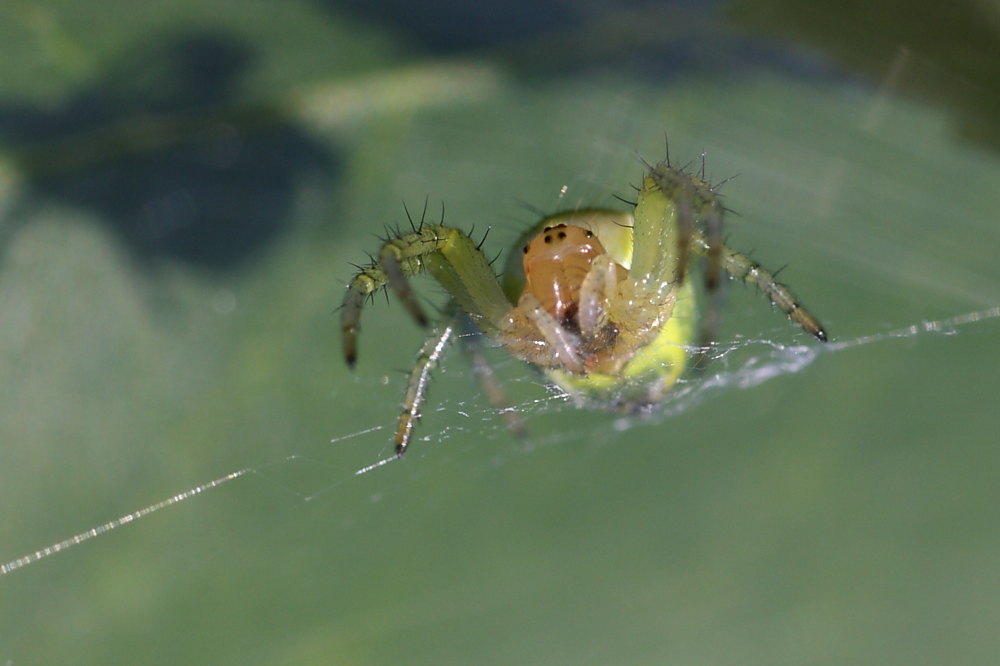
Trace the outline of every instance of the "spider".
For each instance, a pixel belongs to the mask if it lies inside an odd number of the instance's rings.
[[[549,381],[581,405],[635,413],[659,403],[688,366],[699,364],[714,335],[718,318],[720,273],[753,284],[805,331],[824,343],[828,336],[819,322],[774,275],[743,254],[731,250],[722,241],[723,207],[715,188],[704,180],[704,165],[697,175],[671,166],[668,160],[648,167],[631,213],[596,208],[558,212],[537,222],[518,239],[501,280],[480,247],[467,233],[448,225],[411,222],[411,233],[395,233],[348,284],[341,311],[344,357],[349,368],[356,365],[360,315],[364,304],[379,288],[391,289],[420,327],[430,327],[408,278],[427,271],[452,297],[423,346],[410,376],[395,437],[396,457],[405,454],[423,405],[430,374],[456,331],[478,330],[514,356],[539,368]],[[699,328],[690,266],[694,257],[704,257],[703,282],[709,299]],[[484,381],[492,401],[502,403],[496,387]],[[481,373],[489,380],[488,366]]]

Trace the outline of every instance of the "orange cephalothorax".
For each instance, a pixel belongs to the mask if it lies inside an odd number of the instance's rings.
[[[572,326],[578,310],[581,285],[589,272],[595,258],[606,253],[605,249],[593,232],[582,227],[563,224],[559,224],[545,229],[523,247],[523,265],[526,279],[524,293],[531,293],[537,298],[543,308],[561,324]]]

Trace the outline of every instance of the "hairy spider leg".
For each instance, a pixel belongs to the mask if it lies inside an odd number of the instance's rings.
[[[827,333],[816,317],[811,314],[785,285],[776,280],[774,274],[764,268],[746,255],[735,251],[723,245],[721,249],[721,265],[724,271],[732,277],[754,285],[769,298],[769,300],[804,330],[823,342],[828,340]],[[693,249],[700,254],[708,254],[711,246],[705,235],[699,232],[693,235]]]
[[[459,320],[460,334],[459,340],[464,351],[468,357],[474,373],[478,378],[483,391],[488,401],[501,415],[508,430],[519,440],[527,439],[527,429],[515,410],[511,409],[511,404],[503,387],[497,378],[491,364],[484,354],[482,342],[483,335],[475,326],[469,317],[462,315]]]
[[[397,456],[403,455],[412,437],[413,430],[421,415],[420,411],[426,398],[431,373],[437,365],[455,331],[457,317],[452,308],[451,312],[434,328],[421,347],[418,357],[411,372],[403,402],[401,414],[395,437],[395,451]]]
[[[693,234],[698,230],[697,221],[704,229],[704,235],[708,243],[708,250],[705,254],[708,260],[704,275],[705,288],[710,291],[718,287],[721,270],[721,262],[723,218],[723,207],[715,191],[706,181],[663,163],[651,168],[644,184],[644,190],[651,186],[660,190],[677,208],[676,243],[676,263],[674,280],[681,284],[686,277]]]
[[[705,283],[711,299],[703,316],[700,344],[703,350],[714,340],[722,299],[718,291],[719,281],[712,275],[723,271],[732,277],[754,284],[781,310],[806,331],[821,341],[827,341],[827,334],[816,318],[805,309],[789,289],[775,279],[773,274],[745,255],[731,250],[721,240],[723,208],[714,192],[706,183],[666,164],[659,164],[652,168],[644,180],[635,212],[634,247],[631,274],[635,281],[655,287],[659,280],[678,280],[687,263],[682,256],[689,251],[707,258]],[[706,231],[692,230],[688,239],[683,241],[673,235],[684,237],[688,202]]]
[[[650,169],[647,179],[676,205],[678,222],[675,241],[677,254],[676,281],[682,283],[689,268],[689,256],[695,252],[693,245],[696,232],[705,243],[696,253],[706,256],[703,277],[707,298],[701,317],[698,338],[698,351],[694,353],[690,365],[696,369],[703,366],[709,350],[717,335],[724,298],[719,277],[722,271],[721,263],[722,249],[723,208],[713,188],[701,178],[662,163]],[[699,232],[696,222],[704,230]],[[703,161],[701,172],[703,177],[704,167]]]
[[[605,334],[610,318],[609,310],[607,304],[612,303],[617,296],[617,285],[627,277],[627,271],[607,253],[594,258],[590,270],[585,277],[580,287],[579,296],[578,324],[583,338],[594,341]]]
[[[646,292],[651,294],[664,291],[680,281],[681,269],[686,266],[686,259],[681,256],[688,241],[677,238],[684,235],[680,230],[685,225],[689,227],[693,224],[690,218],[690,197],[677,195],[686,189],[684,182],[689,179],[682,173],[661,164],[653,168],[643,181],[633,215],[632,252],[629,280],[636,285],[639,293]],[[653,178],[654,170],[661,170],[660,177]]]
[[[716,340],[724,304],[725,294],[721,280],[721,275],[724,270],[722,257],[725,246],[723,240],[723,208],[714,191],[706,182],[698,180],[695,183],[695,204],[704,229],[701,247],[694,233],[691,242],[694,252],[701,250],[706,257],[704,269],[704,280],[707,302],[703,308],[698,337],[698,349],[692,361],[692,368],[701,369],[709,355],[710,349]]]
[[[490,333],[498,330],[511,305],[502,292],[489,262],[468,235],[458,229],[439,225],[425,225],[412,232],[386,240],[373,263],[358,272],[348,285],[342,307],[341,320],[344,358],[351,368],[357,361],[357,338],[360,327],[360,315],[367,297],[380,288],[390,285],[413,318],[422,326],[427,326],[427,319],[416,300],[408,278],[426,271],[437,280],[482,331]]]
[[[722,249],[724,245],[723,236],[723,213],[724,209],[714,189],[707,183],[700,179],[692,179],[692,186],[694,197],[694,204],[698,216],[701,221],[708,247],[706,255],[707,260],[704,272],[705,288],[710,292],[720,287]]]
[[[668,199],[676,207],[675,228],[663,230],[674,234],[675,258],[676,262],[670,282],[682,285],[687,275],[691,237],[695,229],[694,217],[695,211],[694,203],[695,189],[691,177],[682,171],[662,163],[651,168],[646,179]],[[648,186],[644,181],[644,188]]]
[[[488,401],[503,415],[507,429],[519,439],[524,439],[527,433],[523,423],[511,409],[507,398],[481,348],[482,334],[467,315],[459,311],[454,301],[447,305],[440,321],[433,329],[421,347],[409,378],[395,437],[396,456],[402,456],[409,446],[415,426],[422,416],[421,410],[426,399],[431,374],[437,367],[448,345],[458,332],[460,345],[468,356]]]
[[[530,340],[526,345],[515,346],[515,336],[511,336],[509,345],[521,356],[541,366],[556,364],[575,374],[584,373],[584,365],[580,353],[580,343],[579,336],[569,330],[545,309],[534,293],[526,291],[522,296],[516,310],[522,312],[544,339],[548,346],[533,345]]]

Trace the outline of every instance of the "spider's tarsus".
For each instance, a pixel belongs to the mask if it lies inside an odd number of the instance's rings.
[[[343,347],[345,362],[349,369],[353,371],[356,366],[357,360],[356,333],[349,333],[345,329]]]

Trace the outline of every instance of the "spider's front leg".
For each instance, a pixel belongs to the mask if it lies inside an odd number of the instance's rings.
[[[421,310],[409,281],[411,276],[427,272],[448,291],[453,301],[423,346],[411,374],[395,439],[396,455],[402,455],[408,446],[425,397],[431,371],[437,364],[454,333],[459,317],[467,317],[483,332],[494,335],[503,324],[511,307],[499,286],[496,276],[489,263],[476,244],[462,231],[442,225],[422,225],[411,233],[399,235],[386,241],[371,264],[360,269],[348,285],[343,302],[341,317],[344,357],[350,368],[356,364],[360,315],[365,301],[378,289],[391,287],[419,325],[426,326],[429,321]]]
[[[689,273],[690,254],[695,251],[708,257],[704,278],[706,289],[712,291],[718,287],[722,266],[721,261],[723,245],[722,234],[723,207],[714,188],[700,178],[691,175],[666,163],[661,163],[651,167],[643,183],[636,212],[637,223],[636,252],[637,272],[654,280],[682,284]],[[700,225],[705,231],[699,235],[705,243],[703,248],[692,247]]]
[[[706,256],[705,284],[710,296],[703,320],[699,346],[704,350],[714,340],[721,304],[719,276],[723,273],[756,285],[784,312],[803,329],[821,341],[827,341],[826,332],[816,318],[806,310],[786,286],[777,281],[774,275],[744,255],[727,248],[722,241],[722,218],[724,209],[715,190],[701,179],[663,163],[652,167],[644,180],[635,211],[634,256],[630,274],[642,293],[653,294],[667,285],[681,284],[688,265],[688,254]]]
[[[508,428],[517,438],[526,437],[525,428],[515,413],[511,411],[505,395],[480,347],[482,336],[466,315],[459,312],[453,301],[444,310],[440,319],[422,346],[410,375],[395,436],[395,450],[397,456],[402,456],[408,448],[416,425],[422,416],[421,411],[426,398],[431,374],[440,362],[447,347],[455,336],[471,362],[474,373],[478,376],[482,389],[491,405],[501,412]]]
[[[366,299],[379,289],[390,286],[419,325],[426,326],[428,321],[418,304],[408,278],[426,271],[444,287],[464,311],[486,332],[496,331],[510,307],[498,284],[495,273],[475,243],[463,231],[442,225],[425,225],[413,232],[387,240],[371,264],[360,269],[348,285],[342,306],[341,318],[343,353],[348,367],[354,367],[357,359],[357,340],[360,329],[360,315]]]
[[[534,293],[526,291],[519,301],[515,314],[519,314],[525,318],[540,336],[525,335],[524,326],[515,315],[510,318],[505,345],[516,353],[519,347],[523,348],[522,354],[518,354],[522,359],[543,366],[557,366],[575,374],[582,374],[584,370],[580,337],[565,326],[550,312],[545,308]],[[515,342],[520,338],[525,340],[527,344]]]
[[[457,317],[453,308],[449,308],[445,316],[435,327],[422,346],[410,375],[402,406],[402,410],[394,441],[396,456],[403,456],[411,439],[414,427],[421,416],[421,410],[426,396],[431,374],[439,362],[454,333],[457,321]]]
[[[774,274],[746,255],[735,251],[723,245],[720,252],[722,269],[732,277],[754,285],[769,298],[772,303],[780,309],[794,322],[821,342],[828,342],[827,332],[817,318],[805,308],[789,288],[775,278]],[[697,252],[706,253],[710,250],[709,242],[700,234],[695,234],[693,246]]]

